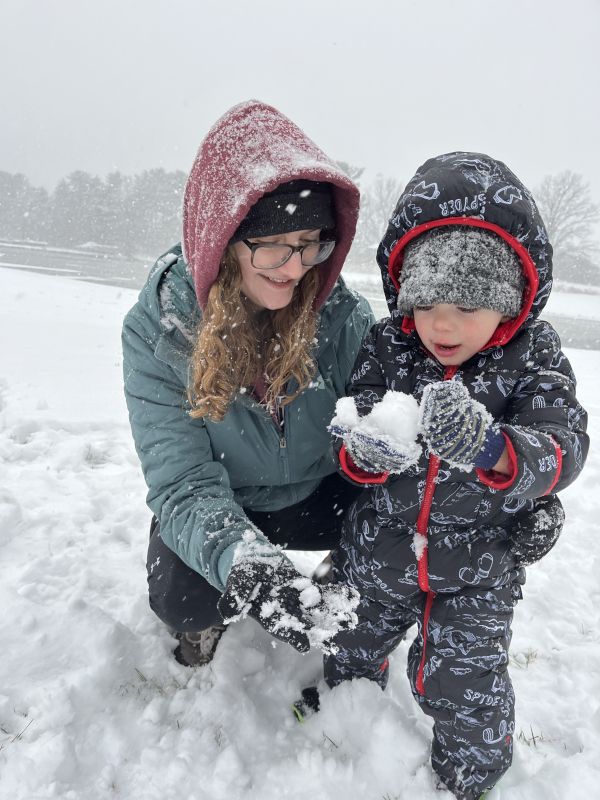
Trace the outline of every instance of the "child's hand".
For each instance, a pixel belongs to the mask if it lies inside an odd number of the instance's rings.
[[[348,452],[357,466],[366,471],[375,473],[382,472],[388,472],[392,474],[399,474],[415,464],[414,454],[404,453],[394,448],[383,439],[362,431],[350,428],[344,425],[332,424],[327,428],[333,435],[342,439]]]
[[[379,402],[375,403],[367,414],[360,416],[353,397],[342,397],[336,403],[336,413],[328,429],[333,435],[342,439],[350,456],[358,467],[366,471],[375,473],[386,472],[393,474],[399,474],[416,465],[422,453],[422,444],[417,441],[419,409],[415,398],[399,392],[388,390]]]
[[[490,469],[497,463],[504,450],[505,444],[504,437],[483,405],[471,398],[465,386],[461,382],[447,380],[430,384],[424,390],[420,408],[420,430],[432,453],[442,459],[457,464],[474,465],[482,469]]]

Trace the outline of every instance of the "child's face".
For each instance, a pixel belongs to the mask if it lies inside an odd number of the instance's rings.
[[[501,321],[505,320],[501,313],[488,309],[468,309],[450,304],[435,304],[437,305],[415,307],[413,311],[416,330],[426,348],[445,366],[460,365],[481,350],[487,343]]]

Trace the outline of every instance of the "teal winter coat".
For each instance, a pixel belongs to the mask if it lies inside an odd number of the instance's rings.
[[[332,418],[337,399],[344,395],[354,361],[374,317],[366,301],[338,279],[321,309],[316,348],[318,371],[309,387],[284,409],[284,437],[266,408],[247,394],[238,393],[222,422],[190,418],[187,394],[188,370],[193,340],[201,315],[192,277],[183,256],[180,244],[163,255],[156,263],[137,302],[124,319],[123,338],[125,392],[134,440],[148,487],[147,503],[159,521],[162,540],[186,563],[222,592],[235,550],[245,531],[257,532],[242,510],[276,511],[301,501],[313,492],[323,478],[336,470],[326,426]]]

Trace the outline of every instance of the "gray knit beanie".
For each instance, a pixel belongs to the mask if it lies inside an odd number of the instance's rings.
[[[481,308],[494,310],[510,318],[516,317],[521,309],[524,279],[521,261],[515,252],[500,236],[487,229],[460,225],[436,228],[417,237],[406,246],[399,279],[400,287],[396,306],[404,315],[412,316],[414,306],[448,303],[467,308]]]

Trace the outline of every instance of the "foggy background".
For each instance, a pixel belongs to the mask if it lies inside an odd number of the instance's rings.
[[[306,0],[294,3],[277,0],[50,0],[1,0],[2,46],[0,50],[0,169],[23,173],[33,182],[51,189],[59,179],[75,169],[103,175],[115,170],[131,173],[155,167],[188,171],[200,140],[214,121],[233,104],[254,97],[273,104],[299,124],[330,156],[406,181],[426,157],[455,149],[474,149],[502,159],[531,187],[546,174],[569,170],[582,173],[591,184],[595,201],[600,200],[599,119],[598,115],[600,7],[598,0],[504,0],[492,4],[474,0],[344,0]]]
[[[599,148],[600,0],[542,1],[420,0],[307,0],[298,4],[276,0],[51,0],[0,0],[0,109],[0,266],[26,267],[137,287],[143,282],[150,262],[180,238],[181,190],[199,144],[209,128],[231,105],[253,97],[272,104],[296,122],[360,184],[362,199],[360,226],[346,270],[362,275],[356,287],[372,295],[379,313],[384,311],[374,252],[402,187],[426,158],[458,148],[486,152],[506,162],[536,195],[555,247],[555,275],[566,292],[593,285],[600,293],[600,167]],[[60,248],[75,250],[69,257],[56,253]]]

